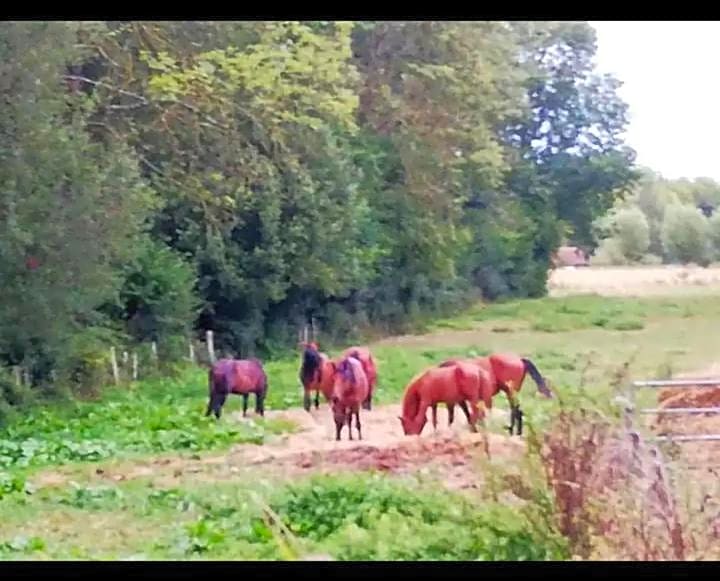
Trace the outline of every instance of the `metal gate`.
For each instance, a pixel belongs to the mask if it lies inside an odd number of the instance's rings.
[[[712,378],[710,379],[692,379],[636,381],[632,383],[632,389],[631,400],[637,413],[647,415],[651,414],[658,415],[688,415],[711,414],[720,414],[720,406],[707,407],[665,408],[635,408],[635,391],[644,388],[653,388],[674,387],[690,389],[698,389],[716,387],[720,386],[720,378]],[[720,441],[720,433],[713,434],[663,435],[649,439],[660,442]]]

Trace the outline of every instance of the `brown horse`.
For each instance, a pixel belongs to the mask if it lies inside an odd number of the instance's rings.
[[[313,342],[304,342],[300,344],[303,349],[303,357],[299,376],[304,390],[304,399],[303,404],[306,411],[310,411],[312,401],[311,396],[312,392],[315,391],[315,408],[319,409],[319,394],[322,393],[327,401],[331,400],[335,373],[335,368],[334,364],[327,355],[319,351],[317,343]]]
[[[340,440],[342,428],[345,423],[348,427],[349,439],[352,440],[352,415],[356,417],[356,426],[358,433],[358,439],[362,439],[361,427],[359,413],[360,406],[367,400],[369,391],[369,383],[362,365],[360,361],[353,357],[345,357],[337,364],[332,399],[332,407],[336,428],[336,440]]]
[[[340,355],[339,360],[348,357],[352,357],[360,361],[368,381],[368,393],[367,400],[363,402],[362,407],[367,410],[371,410],[372,406],[372,399],[377,383],[378,375],[376,366],[370,350],[366,347],[358,346],[354,346],[347,349]]]
[[[476,422],[480,419],[484,419],[485,409],[491,404],[492,384],[489,374],[477,365],[460,362],[456,362],[449,366],[431,368],[415,377],[406,388],[402,406],[402,414],[399,418],[405,435],[420,435],[427,421],[426,412],[428,407],[432,407],[442,402],[447,403],[449,411],[453,405],[469,402],[470,408],[467,418],[472,431],[477,431]],[[483,403],[483,410],[479,410],[479,403]],[[436,418],[434,413],[433,423],[436,428]]]
[[[242,395],[243,399],[243,416],[246,416],[248,400],[250,393],[255,393],[255,412],[264,417],[264,401],[267,393],[268,385],[267,377],[260,361],[256,359],[243,360],[221,359],[214,364],[209,371],[209,402],[207,407],[206,416],[214,413],[218,420],[221,415],[221,410],[228,395],[232,393]]]
[[[529,374],[536,384],[539,392],[550,399],[554,396],[548,387],[547,383],[531,360],[511,353],[496,353],[489,356],[466,359],[452,359],[439,364],[441,368],[455,365],[460,362],[474,364],[490,373],[494,384],[493,397],[502,391],[507,395],[511,410],[510,418],[511,422],[507,428],[511,436],[517,424],[517,435],[522,435],[523,418],[524,414],[519,405],[518,396],[526,375]]]

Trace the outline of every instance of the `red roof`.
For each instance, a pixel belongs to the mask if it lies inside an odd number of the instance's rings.
[[[562,246],[557,250],[554,261],[560,266],[584,266],[589,264],[588,257],[582,249],[572,246]]]

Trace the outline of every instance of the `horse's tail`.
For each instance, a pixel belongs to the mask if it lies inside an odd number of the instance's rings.
[[[367,364],[367,370],[364,365],[363,367],[367,377],[368,383],[368,389],[374,387],[377,382],[377,368],[373,357],[371,353],[368,353]]]
[[[259,392],[263,398],[266,396],[268,388],[268,378],[267,374],[262,366],[260,366],[260,379]]]
[[[522,357],[521,361],[522,360],[525,370],[531,377],[537,385],[538,389],[541,393],[547,397],[552,397],[552,393],[547,386],[547,383],[531,360]]]
[[[300,373],[300,379],[304,386],[311,384],[316,374],[320,371],[321,359],[318,352],[310,349],[304,349],[303,360]]]
[[[209,371],[209,388],[210,396],[216,393],[219,394],[227,394],[229,390],[226,373],[222,372],[217,372],[213,367]]]

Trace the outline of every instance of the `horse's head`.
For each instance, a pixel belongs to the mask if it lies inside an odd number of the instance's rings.
[[[345,421],[346,417],[345,411],[345,407],[338,396],[335,393],[331,399],[331,407],[333,415],[335,422],[341,424]]]
[[[301,351],[315,351],[315,352],[319,351],[319,345],[315,342],[314,341],[308,342],[302,341],[298,343],[298,347],[299,347]]]
[[[402,416],[397,416],[400,421],[405,435],[420,435],[423,426],[418,425],[410,419]]]

